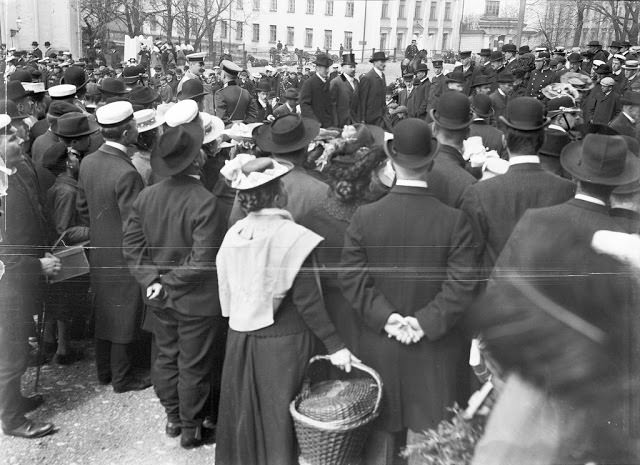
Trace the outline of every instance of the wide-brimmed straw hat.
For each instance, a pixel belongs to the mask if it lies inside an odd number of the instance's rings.
[[[200,118],[203,124],[204,136],[203,144],[206,144],[212,142],[218,138],[223,133],[225,129],[225,125],[223,121],[218,117],[205,112],[200,112]]]

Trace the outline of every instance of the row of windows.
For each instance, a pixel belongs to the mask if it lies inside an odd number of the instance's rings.
[[[398,19],[406,19],[407,9],[406,4],[406,0],[400,0],[398,6]],[[438,1],[432,1],[430,5],[429,20],[437,20]],[[381,7],[381,19],[389,19],[389,0],[383,0]],[[423,2],[419,0],[415,2],[414,19],[418,19],[422,18],[422,10]],[[444,19],[447,20],[451,20],[451,2],[446,2],[445,4]],[[489,4],[496,3],[500,3],[488,1],[487,4],[487,9],[489,8]]]
[[[333,30],[324,30],[324,49],[332,50],[333,46]],[[352,49],[353,39],[353,33],[350,31],[344,31],[344,39],[342,43],[344,49],[348,50]],[[295,34],[295,27],[287,27],[286,42],[286,46],[294,46]],[[310,48],[313,44],[313,28],[305,28],[305,47]],[[255,22],[252,26],[252,42],[260,42],[260,24]],[[269,43],[277,43],[277,25],[269,25]],[[236,24],[236,40],[242,40],[244,23],[239,20]],[[227,21],[221,21],[221,38],[227,38],[228,26]]]
[[[345,17],[354,17],[354,1],[347,1],[345,4]],[[334,10],[334,0],[325,0],[325,15],[329,16],[333,16]],[[306,0],[306,14],[315,14],[315,0]],[[296,0],[287,0],[287,13],[295,13],[296,9]],[[278,0],[269,0],[269,11],[276,12],[278,11]],[[260,11],[261,5],[260,0],[252,0],[254,11]],[[244,9],[243,0],[236,0],[236,7],[239,11]]]

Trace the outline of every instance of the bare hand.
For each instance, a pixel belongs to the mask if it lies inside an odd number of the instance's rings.
[[[60,259],[56,257],[49,253],[46,253],[44,257],[40,259],[42,271],[47,277],[52,277],[57,275],[61,269],[61,263]]]
[[[405,320],[409,327],[411,331],[412,338],[412,342],[415,343],[419,342],[425,335],[425,334],[418,321],[415,317],[407,316]]]
[[[330,360],[333,365],[343,370],[348,373],[351,371],[351,367],[352,363],[356,362],[360,362],[348,349],[344,348],[330,355]]]
[[[156,282],[147,287],[146,293],[147,299],[152,300],[158,298],[163,292],[163,288],[161,283]]]

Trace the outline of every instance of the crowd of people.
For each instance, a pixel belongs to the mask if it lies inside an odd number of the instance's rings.
[[[503,46],[500,50],[460,51],[459,64],[445,76],[443,60],[410,49],[400,80],[387,82],[385,52],[373,52],[370,71],[357,77],[355,55],[345,52],[339,65],[320,52],[306,74],[282,68],[252,75],[228,58],[206,71],[203,52],[187,54],[184,65],[151,61],[146,53],[108,67],[99,53],[74,63],[69,54],[13,52],[8,56],[0,112],[1,275],[0,286],[0,416],[4,434],[34,439],[52,433],[55,425],[24,416],[44,402],[41,395],[23,396],[19,384],[29,362],[70,365],[83,356],[73,348],[70,332],[74,318],[92,321],[86,332],[95,339],[96,379],[119,394],[153,387],[166,413],[165,433],[189,449],[215,437],[217,464],[298,464],[298,448],[288,405],[300,390],[310,357],[322,351],[334,365],[347,372],[360,360],[377,371],[384,382],[382,407],[363,452],[364,464],[395,464],[403,447],[417,448],[426,430],[435,428],[484,383],[491,383],[492,413],[472,464],[638,463],[640,439],[637,285],[625,264],[591,243],[599,231],[640,234],[640,118],[639,61],[628,43],[612,42],[609,53],[592,41],[587,51]],[[66,268],[55,248],[62,243],[86,246],[91,272],[59,281]],[[42,357],[30,357],[28,340],[43,328]],[[421,464],[419,454],[408,455],[408,464]]]

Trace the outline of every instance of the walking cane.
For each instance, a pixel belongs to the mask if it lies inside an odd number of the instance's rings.
[[[38,393],[38,387],[42,363],[42,349],[44,341],[45,315],[46,317],[46,304],[44,300],[43,300],[41,308],[41,312],[38,316],[38,339],[37,337],[38,345],[36,363],[36,376],[34,386],[34,393]]]

